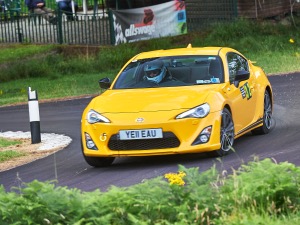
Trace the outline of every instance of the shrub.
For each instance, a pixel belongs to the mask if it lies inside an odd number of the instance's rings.
[[[127,188],[111,187],[106,193],[98,190],[90,192],[83,192],[77,189],[70,189],[58,186],[53,182],[44,182],[34,181],[18,188],[11,192],[5,192],[4,188],[0,187],[0,221],[2,225],[11,224],[114,224],[120,225],[137,224],[230,224],[266,224],[270,225],[283,224],[296,224],[300,222],[299,215],[299,204],[300,198],[299,193],[300,169],[294,165],[286,162],[277,164],[269,159],[254,161],[242,166],[237,170],[233,170],[231,175],[225,176],[214,167],[200,174],[199,168],[187,168],[179,166],[179,173],[170,173],[163,177],[158,177]]]

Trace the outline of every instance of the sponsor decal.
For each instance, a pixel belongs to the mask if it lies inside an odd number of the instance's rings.
[[[246,98],[247,98],[248,101],[252,96],[251,90],[247,81],[243,86],[240,87],[240,91],[242,95],[243,99]]]
[[[153,25],[137,27],[136,25],[132,24],[131,24],[129,29],[126,29],[125,32],[125,37],[133,37],[133,36],[146,34],[151,35],[155,32],[155,26]]]

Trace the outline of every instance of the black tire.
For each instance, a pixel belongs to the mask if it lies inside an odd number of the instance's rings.
[[[82,153],[86,162],[91,166],[96,167],[106,167],[111,165],[115,159],[115,157],[91,157],[85,156],[83,150],[82,142],[81,140],[81,145]]]
[[[232,148],[234,141],[234,124],[231,113],[230,112],[227,108],[224,108],[221,116],[221,120],[220,137],[221,148],[219,150],[208,152],[209,155],[213,157],[221,157],[226,155],[234,148]]]
[[[273,124],[272,123],[272,103],[269,92],[267,91],[265,91],[264,98],[264,107],[263,120],[263,124],[262,126],[251,131],[253,135],[260,135],[269,133]]]
[[[89,157],[84,155],[84,158],[87,163],[91,166],[96,167],[106,167],[111,165],[115,159],[114,157]]]

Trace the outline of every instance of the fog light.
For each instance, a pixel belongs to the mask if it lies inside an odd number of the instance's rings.
[[[87,148],[90,149],[94,150],[98,150],[95,144],[92,139],[88,133],[85,133],[86,145]]]
[[[210,139],[205,135],[201,135],[200,137],[200,141],[203,143],[205,143]]]
[[[91,149],[95,148],[95,145],[93,141],[87,141],[86,144],[89,149]]]
[[[192,145],[196,145],[206,143],[209,141],[211,134],[212,130],[212,126],[207,126],[209,127],[204,128],[200,134],[195,140]]]

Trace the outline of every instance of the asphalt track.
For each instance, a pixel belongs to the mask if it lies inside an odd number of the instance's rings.
[[[18,186],[23,182],[30,182],[34,180],[45,181],[57,180],[58,185],[73,188],[77,188],[86,191],[91,191],[97,189],[105,191],[111,186],[126,187],[169,172],[177,172],[178,164],[183,165],[188,168],[193,167],[199,167],[199,171],[204,171],[215,164],[221,171],[226,170],[230,172],[232,168],[238,168],[241,164],[253,160],[254,157],[265,158],[272,158],[278,162],[287,161],[300,166],[300,77],[300,72],[287,75],[278,75],[269,77],[273,88],[275,104],[274,105],[274,126],[271,133],[267,135],[253,136],[250,134],[237,139],[234,146],[235,152],[219,160],[213,158],[209,158],[204,154],[181,155],[171,156],[133,157],[120,158],[116,159],[112,166],[105,168],[94,168],[89,166],[83,159],[80,147],[80,121],[82,112],[84,108],[90,100],[90,98],[79,99],[75,100],[61,101],[40,104],[41,130],[42,133],[52,133],[65,134],[73,139],[72,143],[65,149],[47,157],[19,167],[6,171],[0,173],[0,184],[4,186],[7,191],[10,191],[12,186]],[[27,104],[19,106],[0,108],[0,131],[30,131],[30,127],[28,111]]]

